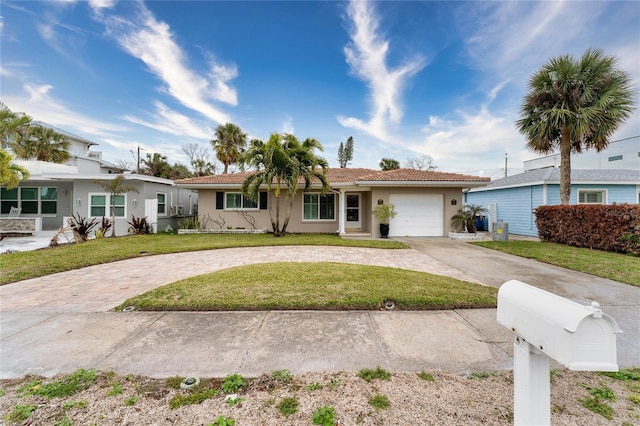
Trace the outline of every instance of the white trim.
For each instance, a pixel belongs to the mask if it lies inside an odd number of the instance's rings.
[[[112,218],[111,205],[111,194],[107,192],[89,192],[87,195],[87,218],[98,217]],[[91,203],[91,199],[93,195],[98,196],[105,196],[105,214],[98,216],[91,216],[91,210],[92,205]],[[127,219],[127,193],[119,195],[124,197],[124,202],[122,206],[120,206],[124,208],[124,213],[122,216],[116,215],[115,219]],[[115,207],[120,207],[119,205]]]
[[[543,196],[542,205],[547,205],[548,203],[548,183],[547,185],[546,183],[542,185],[543,191]]]
[[[602,204],[607,205],[608,203],[608,190],[606,189],[592,188],[594,189],[588,188],[590,189],[581,188],[583,189],[578,189],[576,192],[576,198],[577,196],[576,204]],[[583,193],[603,193],[603,199],[602,203],[590,203],[586,202],[582,203],[580,201],[580,194]]]
[[[164,217],[168,216],[169,205],[166,192],[156,192],[156,199],[158,202],[158,208],[162,203],[164,206],[164,213],[157,212],[158,217]],[[160,194],[164,195],[164,202],[159,204],[158,195],[162,195]]]

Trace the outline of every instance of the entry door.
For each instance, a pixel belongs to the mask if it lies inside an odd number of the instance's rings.
[[[361,228],[360,209],[360,194],[346,194],[346,228]]]

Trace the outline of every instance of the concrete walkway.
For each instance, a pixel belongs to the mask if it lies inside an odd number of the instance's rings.
[[[493,252],[490,258],[505,266],[500,272],[488,275],[456,263],[468,263],[486,249],[442,238],[406,241],[416,249],[404,250],[386,250],[334,247],[276,247],[228,249],[143,257],[56,274],[0,287],[0,378],[11,378],[30,373],[48,375],[86,367],[159,377],[178,375],[222,376],[231,373],[253,376],[278,369],[288,369],[295,373],[311,371],[342,370],[353,371],[378,365],[396,371],[440,370],[464,372],[512,368],[512,334],[495,322],[495,309],[409,312],[320,312],[298,311],[185,313],[181,312],[139,312],[117,313],[109,311],[127,298],[156,287],[187,277],[239,265],[279,261],[319,261],[356,263],[396,267],[434,273],[491,285],[517,277],[518,270],[540,268],[541,263],[530,261],[524,265],[510,263],[511,256]],[[623,321],[605,308],[619,323],[626,339],[618,339],[619,363],[625,366],[640,365],[640,327],[640,289],[611,281],[600,285],[613,286],[624,295]]]

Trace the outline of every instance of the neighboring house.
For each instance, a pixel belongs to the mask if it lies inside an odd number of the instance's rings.
[[[36,123],[51,128],[67,137],[70,143],[71,159],[65,164],[28,160],[14,160],[15,163],[28,169],[31,175],[28,180],[21,182],[19,186],[10,190],[4,187],[0,188],[0,220],[7,217],[12,207],[20,208],[20,218],[36,218],[36,230],[56,230],[63,226],[63,218],[77,214],[83,217],[93,218],[112,217],[110,207],[111,203],[110,196],[102,187],[94,182],[112,180],[121,173],[125,178],[124,184],[136,187],[139,192],[129,192],[116,199],[116,234],[121,235],[126,234],[132,215],[138,217],[146,217],[156,230],[164,230],[168,224],[177,229],[179,220],[193,213],[197,202],[197,193],[176,187],[172,180],[150,176],[125,173],[115,165],[101,159],[101,152],[90,150],[96,143],[43,123]]]
[[[470,189],[465,195],[465,202],[469,204],[478,204],[489,209],[488,224],[498,221],[507,222],[510,233],[532,236],[538,236],[533,210],[542,205],[560,205],[560,168],[550,167],[529,171],[493,181],[485,187]],[[640,203],[640,170],[571,169],[571,187],[570,204],[596,203],[601,204]]]
[[[408,169],[385,171],[355,168],[333,168],[328,170],[326,175],[331,190],[324,194],[320,193],[320,182],[314,183],[306,192],[301,184],[293,203],[291,216],[287,231],[294,233],[337,233],[341,235],[379,236],[379,223],[372,214],[372,209],[379,204],[394,203],[397,216],[390,222],[390,236],[446,236],[450,228],[450,219],[462,205],[462,193],[464,189],[483,186],[489,183],[489,178],[431,171]],[[275,208],[273,192],[270,197],[265,190],[256,202],[245,197],[241,190],[242,184],[250,173],[239,173],[190,178],[176,181],[178,187],[198,191],[200,223],[210,229],[240,227],[272,230],[268,208]],[[282,192],[280,220],[284,220],[289,204]]]

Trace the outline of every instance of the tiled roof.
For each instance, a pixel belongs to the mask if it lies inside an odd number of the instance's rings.
[[[451,173],[425,170],[407,169],[397,169],[388,171],[379,171],[366,175],[361,176],[355,180],[368,182],[383,181],[390,182],[394,181],[403,182],[435,182],[440,181],[445,182],[489,182],[491,178]]]
[[[330,184],[365,182],[489,182],[490,178],[450,173],[432,171],[409,169],[400,169],[385,171],[361,168],[331,168],[327,170],[326,177]],[[239,185],[243,183],[247,177],[255,172],[247,172],[243,173],[235,173],[189,178],[175,181],[178,185]]]
[[[640,171],[635,170],[613,169],[571,169],[571,179],[572,183],[590,182],[598,183],[635,182],[640,184]],[[544,182],[547,183],[560,183],[560,169],[555,167],[537,169],[495,180],[481,190],[509,186],[524,186],[528,184]]]

